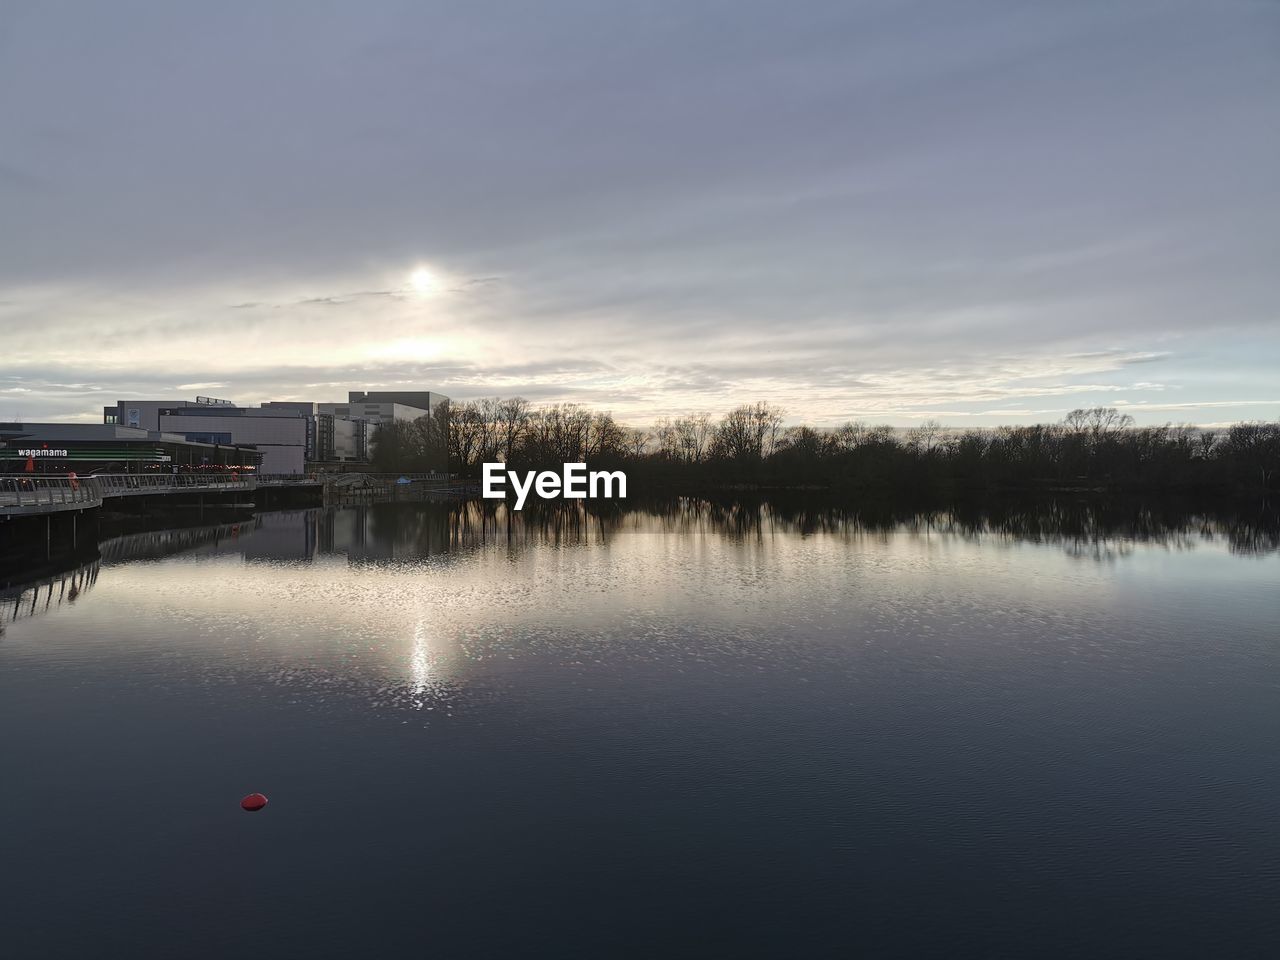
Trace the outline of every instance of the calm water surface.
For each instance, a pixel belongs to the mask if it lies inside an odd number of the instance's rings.
[[[865,522],[846,515],[682,505],[597,517],[562,513],[484,516],[475,506],[374,507],[267,514],[248,524],[129,537],[104,544],[100,563],[0,600],[0,955],[15,957],[971,957],[1263,957],[1280,955],[1280,563],[1273,538],[1193,519],[1105,528],[1056,515],[990,522],[941,514]],[[265,812],[245,814],[237,801],[254,790],[271,797]]]

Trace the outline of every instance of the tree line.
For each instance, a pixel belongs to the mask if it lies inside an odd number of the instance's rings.
[[[949,431],[931,420],[906,430],[851,422],[834,429],[784,425],[784,410],[765,401],[739,406],[716,420],[706,413],[660,420],[646,430],[621,425],[608,413],[573,404],[534,405],[520,397],[486,399],[439,408],[419,421],[384,424],[373,439],[372,469],[393,472],[449,472],[468,478],[479,477],[483,462],[504,461],[510,469],[559,469],[564,462],[586,462],[594,467],[624,470],[645,484],[674,491],[733,486],[916,489],[940,485],[962,488],[1036,487],[1235,488],[1273,489],[1280,485],[1280,422],[1245,423],[1216,431],[1176,425],[1135,427],[1131,417],[1109,406],[1073,410],[1059,423]]]

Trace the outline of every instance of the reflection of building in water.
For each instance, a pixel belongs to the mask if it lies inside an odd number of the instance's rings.
[[[352,560],[393,560],[426,558],[447,552],[449,548],[449,507],[386,503],[359,505],[335,511],[327,517],[328,528],[322,535],[325,552],[344,553]]]
[[[318,510],[269,512],[241,521],[208,526],[152,531],[116,537],[102,542],[99,547],[102,561],[109,564],[177,556],[196,557],[237,555],[249,560],[312,560],[317,552],[316,517]]]
[[[72,603],[97,582],[100,568],[99,560],[87,565],[0,593],[0,635],[4,633],[5,625],[18,620],[36,616],[67,603]]]
[[[363,505],[329,510],[315,509],[265,512],[241,523],[131,535],[103,543],[103,558],[116,562],[181,554],[190,556],[239,555],[250,561],[313,561],[318,555],[337,554],[360,560],[386,560],[424,558],[448,551],[449,509],[441,506],[426,508],[421,504],[388,504]]]
[[[253,519],[208,526],[151,531],[110,538],[99,545],[100,559],[107,564],[153,559],[160,559],[180,554],[193,555],[214,555],[226,552],[238,552],[241,540],[251,535],[255,524]]]
[[[256,517],[251,537],[244,542],[241,551],[246,560],[302,560],[311,561],[317,554],[317,510],[312,510],[296,511],[266,512]]]

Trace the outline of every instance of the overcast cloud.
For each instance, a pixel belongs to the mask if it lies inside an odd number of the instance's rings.
[[[792,420],[978,424],[1054,420],[1076,405],[1120,404],[1141,423],[1280,418],[1280,4],[1269,0],[1031,3],[1022,0],[809,2],[215,3],[0,3],[0,419],[96,419],[118,397],[342,400],[351,388],[430,388],[460,399],[499,394],[593,403],[631,422],[765,398],[786,407]],[[424,296],[408,280],[421,266],[439,282]]]

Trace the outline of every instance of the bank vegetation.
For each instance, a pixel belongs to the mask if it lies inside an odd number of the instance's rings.
[[[372,470],[391,472],[447,471],[466,478],[479,478],[482,463],[500,461],[517,470],[559,469],[564,462],[586,462],[593,468],[626,469],[635,491],[648,488],[679,492],[738,487],[902,490],[944,486],[956,488],[1143,489],[1197,489],[1276,490],[1280,485],[1280,422],[1245,423],[1218,430],[1172,425],[1137,427],[1126,413],[1107,407],[1074,410],[1057,424],[952,430],[929,420],[907,430],[852,422],[833,429],[784,425],[784,411],[766,401],[739,406],[717,420],[706,414],[660,420],[647,430],[620,425],[611,414],[568,403],[536,407],[519,397],[440,406],[430,417],[383,426],[375,437]]]

